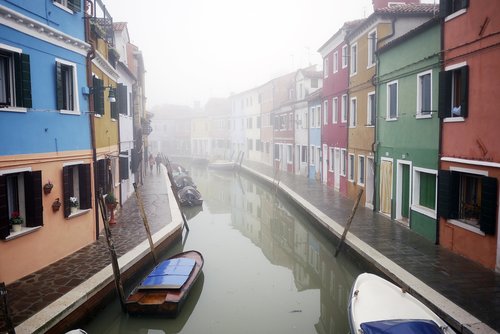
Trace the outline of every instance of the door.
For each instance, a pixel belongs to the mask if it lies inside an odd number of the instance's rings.
[[[325,144],[323,144],[322,157],[322,180],[323,184],[326,184],[327,182],[328,161],[328,146]]]
[[[373,205],[374,185],[374,172],[375,174],[374,165],[374,161],[373,157],[367,157],[366,172],[366,180],[365,184],[366,194],[366,199],[365,206],[368,208],[373,209]]]
[[[401,209],[401,215],[403,219],[403,220],[407,221],[409,217],[410,195],[410,171],[409,173],[410,168],[408,164],[403,164],[402,167],[402,173],[401,178],[402,176]]]
[[[335,148],[334,151],[335,158],[334,159],[334,186],[337,190],[340,189],[340,165],[341,161],[340,156],[340,148]]]
[[[391,214],[392,189],[393,164],[391,160],[382,160],[380,170],[380,212],[381,212],[390,216]]]

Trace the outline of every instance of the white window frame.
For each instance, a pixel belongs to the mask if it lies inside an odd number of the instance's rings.
[[[354,182],[355,180],[355,155],[356,154],[350,153],[348,155],[348,161],[347,165],[348,171],[347,169],[348,177],[348,181],[350,182]]]
[[[366,159],[364,155],[358,155],[358,166],[357,181],[358,185],[363,186],[365,185],[366,179]],[[361,175],[363,175],[363,180],[361,180]],[[362,171],[361,173],[361,169],[363,169]],[[362,162],[360,161],[363,160]]]
[[[335,148],[333,147],[329,147],[328,153],[329,152],[328,169],[329,172],[333,172],[334,170],[334,157],[335,151],[334,153]]]
[[[432,109],[433,101],[433,96],[432,92],[433,92],[432,86],[433,88],[432,77],[432,70],[428,70],[417,75],[417,103],[416,118],[432,118],[432,114],[431,112],[423,114],[422,111],[422,95],[421,82],[421,78],[427,75],[430,75],[430,106]]]
[[[353,97],[350,99],[349,116],[349,128],[356,128],[357,124],[357,107],[358,103],[357,102],[357,97]]]
[[[334,97],[333,99],[332,97],[332,124],[337,124],[338,122],[338,97]]]
[[[338,71],[338,51],[335,51],[333,55],[333,73],[337,73]]]
[[[375,54],[376,50],[377,42],[377,30],[375,29],[371,31],[370,31],[367,36],[367,50],[368,48],[367,57],[368,55],[367,64],[367,69],[371,68],[371,67],[375,66],[376,60]],[[375,44],[372,44],[372,40],[371,40],[374,36],[375,42]],[[376,49],[371,49],[373,47]],[[374,35],[373,37],[370,36]]]
[[[358,45],[359,44],[355,43],[350,46],[349,64],[350,62],[350,76],[353,76],[357,74],[357,70],[358,66],[357,62],[358,54]]]
[[[80,115],[79,98],[78,82],[77,73],[77,66],[75,63],[64,60],[59,58],[55,58],[56,62],[72,68],[73,93],[73,106],[74,106],[73,110],[60,110],[58,111],[62,114],[67,114]]]
[[[13,53],[23,54],[22,49],[1,43],[0,44],[0,49],[12,54],[10,56],[10,61],[8,77],[10,86],[9,95],[10,93],[11,102],[9,106],[5,106],[4,108],[0,108],[0,111],[19,112],[27,112],[27,108],[21,107],[16,106],[16,88],[15,84],[16,80],[15,75],[15,66]],[[21,80],[18,77],[17,80]]]
[[[323,104],[323,125],[328,125],[328,100],[326,99]]]
[[[342,46],[342,56],[341,54],[342,60],[342,68],[346,68],[347,67],[349,62],[348,61],[348,56],[347,51],[348,45],[346,44]]]
[[[340,165],[340,175],[345,177],[347,172],[347,149],[343,148],[341,148],[340,151],[340,160],[341,158]]]
[[[425,207],[419,205],[420,199],[420,173],[432,174],[436,176],[435,203],[434,207],[437,208],[438,194],[438,178],[437,180],[438,171],[432,169],[417,167],[413,167],[412,193],[411,206],[411,210],[418,212],[431,218],[436,219],[437,217],[437,210],[435,209],[433,210],[429,208]]]
[[[342,123],[346,123],[347,121],[347,110],[348,98],[347,94],[343,94],[341,98],[341,121]]]
[[[375,111],[376,106],[375,95],[375,91],[374,91],[367,93],[367,123],[366,123],[368,127],[374,127],[375,125],[375,119],[376,109]],[[373,96],[373,104],[370,98],[370,97]],[[372,118],[373,118],[374,121],[372,123]],[[372,112],[374,115],[372,116]]]
[[[387,102],[386,109],[386,120],[389,121],[393,121],[397,120],[399,114],[398,105],[399,99],[398,97],[399,93],[399,89],[398,80],[396,80],[390,82],[386,84],[386,104]],[[391,108],[390,101],[390,86],[393,86],[391,85],[396,85],[396,113],[395,117],[391,117],[390,112],[390,106]]]

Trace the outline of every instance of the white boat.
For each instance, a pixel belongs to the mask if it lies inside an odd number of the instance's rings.
[[[423,333],[428,334],[451,334],[456,332],[450,328],[447,324],[425,305],[407,292],[401,288],[376,275],[367,273],[364,273],[358,276],[352,287],[348,309],[349,322],[351,334],[394,334],[398,333],[411,334]]]
[[[226,160],[217,160],[212,162],[211,161],[208,165],[208,168],[220,170],[231,170],[235,169],[236,165],[236,163],[232,161]]]

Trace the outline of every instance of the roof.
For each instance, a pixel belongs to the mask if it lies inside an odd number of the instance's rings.
[[[327,40],[318,50],[318,52],[322,52],[320,51],[329,45],[328,44],[332,42],[342,31],[346,31],[347,33],[351,30],[355,28],[365,20],[366,19],[359,19],[357,20],[349,21],[344,23],[342,27],[335,32],[332,37]]]

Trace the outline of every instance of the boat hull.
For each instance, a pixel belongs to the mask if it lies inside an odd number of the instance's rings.
[[[204,262],[203,256],[198,251],[187,251],[170,257],[168,260],[186,258],[195,260],[195,265],[187,280],[180,289],[160,289],[144,290],[137,287],[132,292],[127,299],[125,303],[126,307],[128,313],[134,315],[151,315],[175,318],[180,312],[188,296],[191,289],[198,279],[201,273]]]

